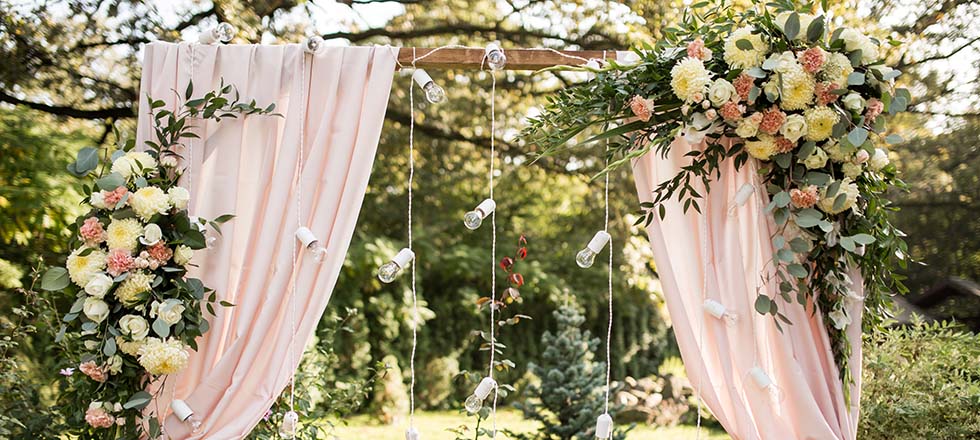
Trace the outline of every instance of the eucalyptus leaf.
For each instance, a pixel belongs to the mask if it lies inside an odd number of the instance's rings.
[[[772,301],[768,296],[764,295],[759,295],[756,299],[754,306],[755,310],[759,313],[763,315],[769,313],[772,305]]]
[[[783,208],[789,205],[791,201],[791,198],[788,192],[782,191],[773,196],[773,201],[778,207]]]
[[[91,147],[86,147],[79,150],[75,164],[75,169],[78,173],[83,175],[87,174],[98,167],[99,160],[98,149]]]
[[[102,353],[106,356],[112,356],[116,354],[117,348],[114,338],[107,338],[103,347]]]
[[[856,127],[848,134],[847,138],[850,143],[855,146],[860,146],[864,144],[868,137],[868,130],[862,127]]]
[[[112,191],[121,186],[125,185],[125,180],[120,174],[116,173],[111,173],[97,180],[96,183],[99,188],[105,191]]]
[[[863,233],[859,233],[850,237],[852,239],[857,243],[863,245],[868,245],[874,243],[876,240],[874,236],[867,234]]]
[[[60,267],[51,267],[42,275],[41,282],[41,289],[48,291],[59,291],[69,286],[70,280],[67,269]]]
[[[812,21],[808,27],[806,33],[807,40],[815,42],[823,38],[825,31],[824,17],[820,16]]]
[[[787,271],[792,275],[797,278],[801,278],[801,279],[806,277],[808,273],[805,267],[800,264],[791,264],[787,266]]]
[[[123,406],[124,409],[142,409],[148,405],[152,400],[152,395],[145,391],[139,391],[131,396],[130,398]],[[156,420],[155,418],[151,418],[151,420]]]
[[[740,39],[736,41],[736,47],[739,49],[749,51],[747,50],[752,50],[755,48],[754,47],[750,41],[746,39]]]
[[[839,240],[839,245],[846,250],[850,252],[854,253],[856,248],[855,243],[851,237],[844,237]]]
[[[161,319],[160,318],[156,318],[153,323],[152,326],[153,331],[161,338],[167,338],[170,334],[170,325]]]
[[[861,72],[854,72],[848,75],[847,82],[848,85],[863,85],[866,79],[865,74]]]
[[[902,136],[898,134],[891,134],[887,136],[886,135],[885,141],[890,144],[896,144],[904,142],[904,140]]]
[[[800,17],[798,13],[794,12],[788,17],[784,26],[784,32],[786,36],[790,41],[796,38],[800,31]]]

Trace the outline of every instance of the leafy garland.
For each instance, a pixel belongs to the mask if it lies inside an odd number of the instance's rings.
[[[898,275],[890,273],[894,263],[905,266],[908,252],[903,233],[890,224],[889,213],[896,210],[885,196],[890,188],[905,188],[881,143],[901,142],[900,135],[886,135],[885,119],[906,109],[912,100],[909,91],[893,85],[899,72],[886,66],[881,58],[881,42],[844,26],[829,33],[827,18],[801,12],[817,10],[813,1],[802,5],[789,0],[775,0],[736,14],[724,1],[699,3],[686,12],[680,26],[665,29],[665,40],[633,50],[639,61],[631,64],[613,62],[602,68],[574,68],[596,74],[594,79],[559,91],[523,132],[523,138],[541,147],[541,157],[556,155],[578,145],[609,139],[609,164],[600,175],[652,151],[665,157],[678,136],[705,148],[687,153],[690,161],[675,177],[659,183],[637,224],[647,224],[667,213],[663,202],[674,198],[683,204],[683,211],[701,210],[700,201],[720,174],[720,164],[729,159],[739,169],[750,160],[760,160],[760,177],[772,201],[767,208],[778,228],[771,238],[775,257],[762,277],[764,282],[778,284],[778,294],[759,293],[755,302],[756,312],[772,316],[778,328],[792,322],[779,310],[796,302],[814,313],[813,304],[822,312],[847,401],[853,378],[847,364],[852,350],[845,331],[852,321],[845,305],[863,300],[865,328],[874,328],[890,316],[890,294],[908,292]],[[865,297],[857,296],[848,277],[849,268],[859,268],[863,276]],[[579,144],[574,140],[591,129],[600,132]]]
[[[56,337],[65,353],[65,404],[62,408],[75,436],[81,439],[156,438],[162,433],[158,417],[163,412],[151,404],[164,387],[151,385],[187,367],[188,349],[197,349],[196,340],[210,329],[204,310],[214,316],[215,292],[198,279],[186,277],[194,252],[208,247],[207,226],[220,234],[220,225],[234,217],[226,214],[211,221],[188,216],[189,191],[177,184],[185,171],[179,167],[179,150],[185,140],[199,137],[190,129],[193,118],[218,121],[243,115],[271,115],[275,105],[259,108],[252,102],[241,102],[236,90],[222,82],[218,89],[192,100],[193,85],[188,83],[183,102],[173,111],[165,109],[165,102],[147,97],[152,115],[153,132],[143,151],[135,151],[135,140],[121,140],[116,150],[83,147],[67,171],[90,183],[81,185],[87,211],[69,228],[72,236],[66,267],[50,267],[41,278],[41,289],[62,292],[75,298]]]

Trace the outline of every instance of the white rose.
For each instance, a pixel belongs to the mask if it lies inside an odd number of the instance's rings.
[[[159,302],[153,302],[151,310],[151,316],[156,316],[163,321],[170,325],[174,325],[180,321],[185,308],[182,301],[178,299],[170,298],[161,303]]]
[[[861,46],[862,56],[862,64],[869,64],[873,62],[878,60],[880,55],[878,45],[873,42],[869,37]]]
[[[173,258],[175,263],[179,265],[184,266],[188,264],[193,256],[193,250],[189,247],[185,245],[179,245],[175,249]]]
[[[807,35],[807,31],[811,23],[816,17],[811,14],[799,14],[800,30],[797,34],[794,39],[799,40],[803,38]],[[775,17],[775,21],[779,26],[780,28],[785,29],[785,25],[792,12],[787,11],[779,14]]]
[[[808,129],[805,117],[799,114],[792,114],[787,117],[784,123],[780,128],[780,134],[795,143],[806,134]]]
[[[817,169],[822,168],[826,165],[828,158],[826,152],[822,149],[818,147],[814,151],[813,153],[804,160],[804,165],[809,169]]]
[[[144,339],[148,335],[149,329],[149,324],[143,317],[136,315],[124,315],[119,322],[119,328],[122,333],[129,336],[132,340],[136,341]]]
[[[845,28],[840,32],[839,37],[845,44],[845,49],[850,52],[860,49],[864,43],[865,36],[860,32],[852,28]]]
[[[183,210],[187,208],[190,197],[188,190],[182,187],[177,186],[168,190],[168,195],[171,203],[175,208]]]
[[[150,246],[154,245],[162,239],[162,230],[157,224],[151,223],[144,227],[142,237],[140,238],[140,242],[145,245]]]
[[[113,412],[120,412],[123,410],[123,406],[119,403],[118,402],[113,404]]]
[[[738,136],[744,139],[756,136],[758,132],[758,125],[754,123],[750,118],[743,118],[738,124],[735,131]]]
[[[108,209],[104,199],[104,195],[101,191],[97,191],[92,193],[90,197],[90,203],[94,208],[101,209]]]
[[[86,293],[94,297],[103,298],[113,284],[113,279],[105,274],[100,273],[93,276],[85,286],[84,289]]]
[[[887,152],[883,149],[879,148],[875,150],[874,155],[870,158],[869,162],[869,166],[875,171],[879,171],[888,165],[890,162]]]
[[[93,322],[100,323],[108,317],[109,312],[109,308],[106,302],[99,298],[93,297],[87,297],[83,304],[83,312],[85,316]]]
[[[779,73],[785,73],[798,67],[799,65],[797,58],[793,53],[794,52],[786,51],[779,54],[772,54],[766,61],[776,63],[772,70]]]
[[[137,166],[130,157],[123,155],[114,160],[111,167],[111,172],[118,174],[125,179],[131,177],[134,172],[134,170]]]
[[[845,108],[849,110],[853,113],[860,113],[864,110],[866,102],[865,99],[856,93],[850,93],[844,97],[842,101]]]
[[[733,100],[737,93],[735,87],[728,81],[724,79],[717,79],[709,86],[708,98],[715,107],[720,107],[724,104]]]

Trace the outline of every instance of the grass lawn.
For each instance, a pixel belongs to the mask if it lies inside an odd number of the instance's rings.
[[[379,425],[367,416],[356,416],[348,419],[348,426],[338,425],[334,434],[338,440],[403,440],[407,422],[394,425]],[[454,411],[416,413],[416,426],[421,431],[424,440],[454,440],[456,435],[446,430],[473,421],[471,417],[464,417]],[[628,440],[696,440],[696,428],[687,426],[670,428],[660,428],[645,426],[639,426],[630,432]],[[520,432],[532,431],[534,427],[531,422],[525,421],[517,411],[509,409],[498,411],[497,422],[498,430],[509,429]],[[701,440],[728,440],[729,438],[724,432],[702,429]],[[498,440],[506,440],[506,436],[498,435]]]

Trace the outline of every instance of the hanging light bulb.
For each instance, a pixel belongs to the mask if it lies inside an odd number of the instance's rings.
[[[724,305],[717,301],[710,299],[706,299],[703,304],[703,307],[706,312],[716,318],[723,320],[728,327],[733,327],[737,324],[738,315],[728,310]]]
[[[445,101],[445,91],[438,85],[434,81],[423,69],[416,69],[413,75],[413,80],[424,90],[427,101],[433,104],[439,103]]]
[[[406,432],[405,439],[408,440],[420,440],[421,438],[420,432],[415,428],[414,427],[410,427]]]
[[[769,401],[774,406],[776,406],[783,401],[785,396],[781,389],[761,367],[754,367],[749,370],[748,374],[752,382],[761,389],[767,392]]]
[[[490,377],[484,377],[474,391],[472,395],[467,398],[464,404],[465,409],[471,414],[476,413],[482,409],[483,403],[490,393],[497,385],[496,381]]]
[[[279,430],[279,435],[284,439],[291,439],[295,438],[298,432],[298,427],[299,415],[294,411],[290,410],[283,415]]]
[[[604,247],[612,237],[605,231],[598,231],[590,241],[587,246],[576,255],[576,262],[580,267],[585,268],[591,267],[593,265],[595,257]]]
[[[472,211],[467,212],[464,216],[463,220],[466,227],[471,230],[475,230],[481,226],[483,220],[495,210],[495,201],[489,198],[484,200]]]
[[[319,36],[315,35],[306,39],[303,46],[305,52],[311,54],[319,54],[324,46],[324,40]]]
[[[396,255],[393,259],[380,267],[378,271],[378,278],[384,283],[390,283],[395,279],[402,269],[403,269],[415,258],[415,254],[411,249],[403,248]]]
[[[201,34],[198,41],[202,44],[214,44],[220,42],[224,43],[229,41],[233,38],[236,31],[235,27],[228,23],[219,23],[218,25]]]
[[[199,433],[203,422],[183,400],[173,400],[171,403],[171,408],[175,416],[182,422],[190,426],[193,433]]]
[[[303,247],[310,251],[313,257],[313,261],[316,263],[322,263],[325,259],[327,252],[326,248],[322,246],[311,230],[305,227],[299,227],[295,233],[295,237],[302,243]]]
[[[604,440],[612,438],[613,428],[613,419],[608,413],[604,413],[598,417],[596,427],[595,438]]]
[[[502,70],[505,67],[507,59],[505,54],[501,47],[496,43],[490,43],[486,46],[485,53],[485,59],[489,68],[494,71]]]

